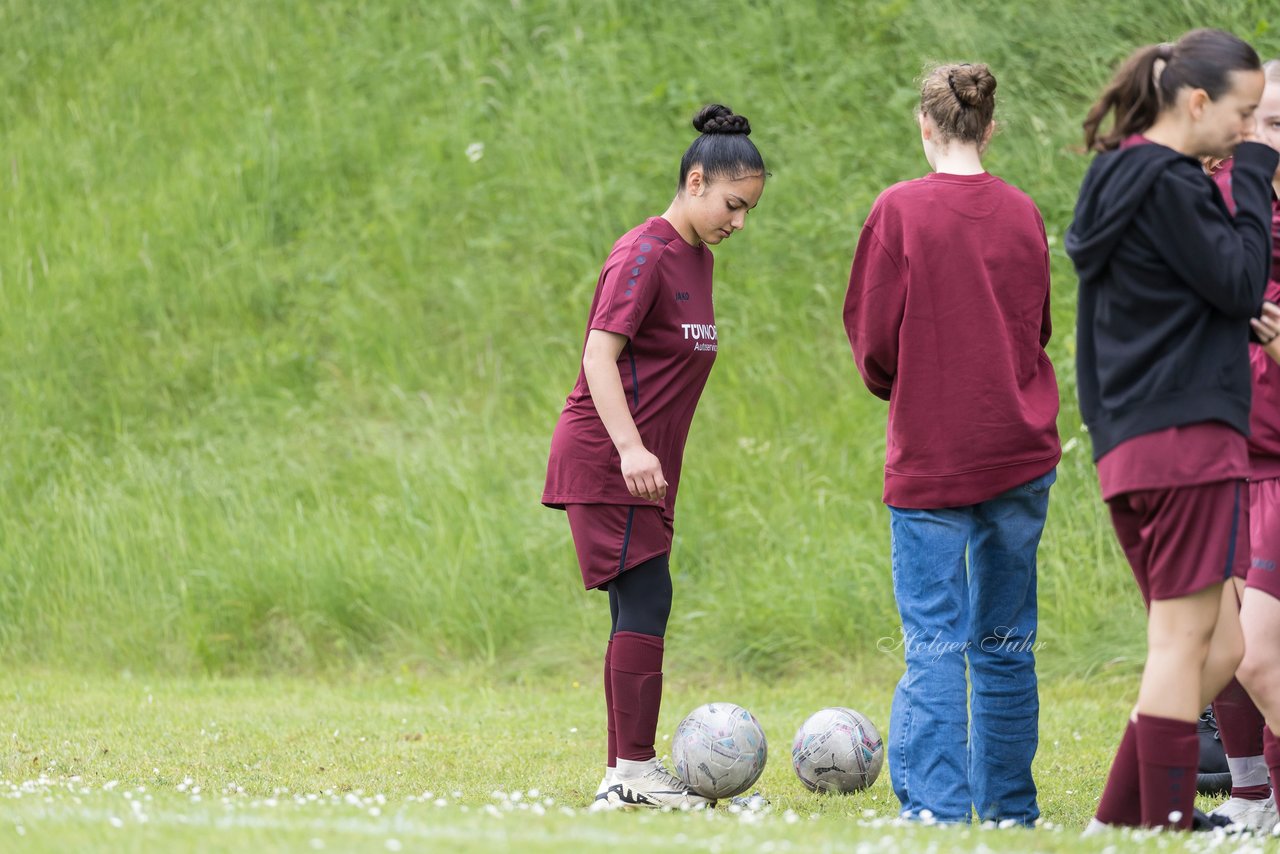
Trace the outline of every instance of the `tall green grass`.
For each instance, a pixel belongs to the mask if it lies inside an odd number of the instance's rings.
[[[841,329],[840,306],[858,227],[879,189],[925,170],[912,123],[916,78],[926,60],[985,59],[999,76],[999,134],[988,166],[1037,198],[1054,244],[1056,359],[1062,389],[1064,456],[1042,552],[1042,663],[1084,672],[1141,657],[1141,608],[1100,503],[1073,399],[1073,274],[1059,247],[1086,159],[1077,153],[1079,118],[1111,67],[1133,46],[1206,24],[1228,27],[1277,53],[1264,3],[1132,2],[1088,5],[939,0],[712,3],[539,0],[325,2],[0,0],[0,495],[0,648],[9,659],[180,671],[309,670],[364,659],[409,663],[498,662],[521,672],[553,667],[596,646],[607,620],[603,597],[582,592],[564,518],[538,505],[551,427],[575,376],[586,311],[599,266],[616,235],[668,203],[696,107],[718,99],[749,116],[773,176],[747,230],[716,252],[721,355],[689,439],[673,560],[678,595],[671,640],[676,657],[775,672],[877,652],[877,639],[897,635],[888,571],[887,518],[880,501],[884,406],[861,390]]]

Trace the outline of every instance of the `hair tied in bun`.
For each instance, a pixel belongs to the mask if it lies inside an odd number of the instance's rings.
[[[750,134],[750,123],[745,117],[733,113],[731,109],[723,105],[711,104],[700,110],[693,120],[693,125],[700,133],[713,134]]]
[[[767,175],[763,160],[752,142],[747,138],[752,131],[747,117],[735,114],[731,108],[721,104],[708,104],[700,109],[691,122],[700,135],[690,146],[682,159],[678,188],[683,189],[689,169],[696,164],[701,166],[706,177],[757,175]]]

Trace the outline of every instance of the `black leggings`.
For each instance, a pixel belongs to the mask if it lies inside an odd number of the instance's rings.
[[[619,630],[658,637],[664,637],[672,602],[672,585],[670,576],[668,555],[664,554],[625,571],[607,584],[612,624],[610,636]]]

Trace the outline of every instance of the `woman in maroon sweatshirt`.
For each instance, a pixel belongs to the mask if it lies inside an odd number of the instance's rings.
[[[1038,742],[1038,701],[1034,659],[1036,623],[1036,556],[1060,449],[1056,423],[1058,396],[1054,372],[1044,348],[1051,334],[1047,240],[1040,214],[1029,196],[984,170],[980,159],[993,133],[996,81],[986,65],[959,64],[936,67],[923,80],[919,116],[921,139],[931,174],[887,188],[873,205],[858,240],[843,317],[858,369],[869,391],[889,402],[884,499],[890,510],[894,591],[901,618],[905,669],[893,700],[887,749],[893,785],[905,817],[969,823],[975,807],[980,819],[1033,824],[1039,815],[1031,766]],[[966,662],[972,685],[971,702],[966,685]]]
[[[1230,680],[1243,653],[1236,596],[1228,579],[1248,567],[1249,518],[1247,437],[1251,394],[1248,344],[1251,320],[1261,308],[1270,265],[1271,181],[1278,155],[1267,146],[1245,141],[1264,85],[1258,57],[1249,45],[1223,30],[1196,30],[1171,44],[1142,47],[1125,62],[1084,121],[1086,144],[1098,153],[1085,177],[1065,244],[1079,275],[1077,335],[1077,384],[1082,416],[1090,433],[1103,498],[1148,610],[1148,651],[1135,710],[1128,723],[1089,832],[1111,824],[1187,829],[1206,819],[1193,813],[1198,747],[1196,724],[1200,711]],[[1233,216],[1201,164],[1201,158],[1230,156],[1234,149]],[[1113,113],[1114,125],[1104,132],[1102,124]]]

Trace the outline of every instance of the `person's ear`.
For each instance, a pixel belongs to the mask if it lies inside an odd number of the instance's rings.
[[[706,184],[705,179],[700,167],[696,166],[688,171],[686,175],[686,188],[689,194],[694,197],[701,196],[705,189]]]
[[[1202,118],[1207,107],[1212,100],[1206,90],[1199,88],[1195,88],[1189,93],[1187,103],[1187,108],[1190,115],[1193,119],[1198,120]]]
[[[917,120],[921,130],[921,137],[922,141],[931,141],[935,128],[933,121],[924,113],[917,114]]]
[[[985,154],[987,149],[996,129],[996,124],[993,119],[988,125],[984,132],[982,137],[977,147],[980,155]]]

